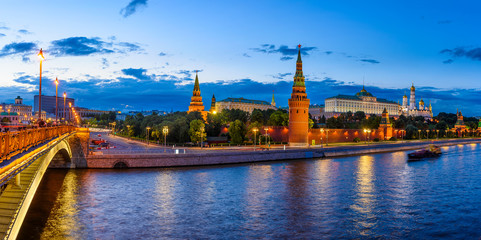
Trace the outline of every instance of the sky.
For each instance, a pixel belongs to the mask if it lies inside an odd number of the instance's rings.
[[[291,93],[298,44],[302,45],[301,50],[308,97],[312,104],[324,104],[324,99],[340,94],[353,95],[361,90],[363,84],[374,96],[400,102],[413,83],[416,88],[416,101],[423,99],[426,104],[432,103],[434,113],[462,111],[464,116],[481,116],[481,31],[480,1],[337,1],[215,1],[182,0],[174,1],[155,0],[77,1],[30,1],[0,0],[0,102],[11,102],[20,94],[26,104],[33,104],[33,95],[38,94],[39,76],[39,61],[36,55],[41,47],[46,58],[43,63],[42,94],[55,95],[54,78],[60,79],[59,92],[76,99],[76,105],[93,109],[129,111],[137,110],[186,111],[190,102],[196,69],[199,75],[201,94],[207,111],[210,107],[212,94],[219,100],[234,96],[270,102],[274,92],[277,105],[286,106]]]

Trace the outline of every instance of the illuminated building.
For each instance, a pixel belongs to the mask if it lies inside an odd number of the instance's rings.
[[[23,104],[23,99],[19,96],[17,96],[17,97],[14,104],[10,104],[2,103],[0,106],[0,112],[6,112],[15,113],[18,115],[16,120],[23,123],[29,122],[32,117],[32,106]]]
[[[288,101],[289,109],[289,146],[308,146],[308,136],[309,118],[308,114],[310,101],[307,97],[306,90],[305,82],[305,78],[303,74],[302,66],[301,53],[300,49],[301,45],[299,45],[298,57],[296,64],[296,71],[293,84],[291,97]]]
[[[207,116],[207,112],[205,111],[204,110],[204,106],[202,100],[200,88],[199,84],[198,75],[196,71],[196,75],[195,82],[193,92],[193,96],[191,97],[191,101],[189,107],[188,113],[196,111],[201,113],[204,119],[205,120]]]
[[[272,109],[276,110],[278,109],[274,106],[265,101],[259,100],[253,100],[241,98],[228,98],[223,100],[215,102],[215,111],[219,113],[223,111],[221,110],[228,109],[237,109],[245,111],[251,113],[254,109],[265,110]]]
[[[392,116],[399,116],[399,104],[395,102],[373,96],[371,93],[367,92],[363,86],[361,91],[354,95],[339,95],[325,99],[325,106],[324,113],[320,113],[327,118],[338,115],[342,113],[362,111],[367,115],[372,114],[378,115],[382,115],[384,109]]]
[[[400,109],[400,115],[417,117],[415,116],[421,116],[428,119],[432,119],[433,116],[431,103],[430,105],[429,103],[429,107],[425,107],[424,101],[421,99],[419,103],[419,107],[417,108],[416,109],[415,94],[415,88],[413,84],[410,90],[410,99],[408,104],[408,99],[406,95],[403,96],[403,100],[402,105]]]

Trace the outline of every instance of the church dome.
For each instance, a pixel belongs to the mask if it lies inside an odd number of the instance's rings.
[[[372,97],[373,95],[365,90],[364,87],[363,85],[363,89],[355,95],[359,97],[361,96],[365,96]]]
[[[412,87],[410,89],[411,91],[415,91],[415,88],[413,84]]]

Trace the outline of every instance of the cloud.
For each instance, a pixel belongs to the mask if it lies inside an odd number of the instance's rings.
[[[7,36],[5,34],[1,33],[0,32],[0,37],[2,37]]]
[[[167,54],[163,52],[161,52],[157,55],[162,56],[166,56]]]
[[[327,55],[330,55],[334,52],[332,51],[325,51],[323,52]]]
[[[38,47],[36,43],[32,42],[14,42],[4,46],[0,51],[0,58],[2,57],[18,55],[22,56],[22,61],[27,62],[29,61],[29,55],[31,55],[36,51],[38,50]]]
[[[120,14],[125,18],[135,13],[136,12],[138,7],[145,6],[147,5],[147,0],[132,0],[125,8],[121,9]]]
[[[17,33],[26,34],[32,34],[32,33],[25,29],[21,29],[17,31],[19,32]]]
[[[297,54],[299,50],[298,48],[289,48],[289,47],[285,45],[281,45],[277,47],[273,44],[262,44],[260,48],[251,48],[252,51],[257,52],[269,54],[281,54],[281,60],[284,61],[289,60],[294,58],[292,56],[298,55]],[[311,51],[312,51],[318,48],[315,47],[301,47],[300,51],[302,55],[309,55]]]
[[[293,74],[291,73],[279,73],[275,75],[273,75],[271,76],[276,79],[283,80],[286,76],[290,76]]]
[[[242,57],[243,56],[248,58],[252,57],[246,53],[243,53]]]
[[[147,71],[146,69],[140,68],[136,69],[132,68],[127,68],[129,69],[123,69],[121,70],[123,74],[137,78],[135,79],[144,80],[152,80],[151,76],[148,76],[146,75]]]
[[[449,59],[442,62],[445,64],[450,64],[454,61],[452,59]]]
[[[374,64],[379,64],[380,62],[378,60],[370,59],[361,59],[358,61]]]
[[[109,67],[110,65],[107,59],[108,58],[102,58],[102,69],[105,69]]]
[[[95,37],[90,38],[86,37],[70,37],[66,38],[52,41],[50,49],[51,54],[55,56],[86,56],[96,54],[104,54],[133,52],[143,50],[137,45],[132,43],[122,42],[116,43],[103,41],[101,38]]]
[[[442,54],[447,54],[453,57],[465,57],[471,60],[477,61],[481,61],[481,48],[474,48],[460,47],[456,47],[458,48],[450,49],[445,49],[439,52]]]
[[[449,24],[453,22],[450,20],[441,20],[436,23],[438,24]]]

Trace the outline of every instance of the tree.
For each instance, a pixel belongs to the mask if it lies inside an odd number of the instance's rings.
[[[197,120],[192,120],[190,123],[190,127],[189,134],[192,142],[194,142],[198,143],[204,140],[205,140],[204,131],[205,126],[202,120],[196,119]]]
[[[253,122],[265,123],[264,122],[264,116],[261,110],[257,109],[254,109],[251,114],[250,119],[251,124]]]
[[[289,114],[279,110],[274,112],[270,115],[269,121],[267,123],[268,125],[273,126],[288,126],[289,122]]]
[[[247,135],[246,136],[251,139],[254,140],[254,133],[253,129],[256,128],[259,130],[257,131],[259,132],[255,133],[258,138],[261,131],[263,128],[263,124],[259,122],[256,121],[256,122],[251,123],[248,127]]]
[[[366,119],[366,116],[364,112],[362,111],[358,111],[354,113],[354,117],[353,117],[355,121],[363,121],[361,120]]]
[[[242,121],[238,120],[233,121],[235,122],[231,122],[228,131],[229,129],[229,134],[231,137],[231,141],[235,144],[242,144],[244,139],[245,134],[246,136],[247,130],[245,125]]]
[[[206,131],[207,136],[219,136],[220,132],[221,132],[222,122],[220,114],[210,114],[207,116],[207,120]]]

